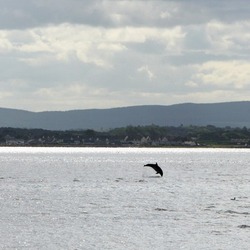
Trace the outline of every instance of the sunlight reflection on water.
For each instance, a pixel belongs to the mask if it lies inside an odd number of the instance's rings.
[[[249,192],[250,176],[249,165],[250,155],[247,149],[195,149],[121,148],[0,148],[0,184],[1,200],[0,231],[1,235],[0,244],[0,249],[186,249],[249,249],[248,241],[250,221],[250,209]],[[145,163],[157,161],[164,171],[164,178],[157,178],[153,169],[142,167]]]

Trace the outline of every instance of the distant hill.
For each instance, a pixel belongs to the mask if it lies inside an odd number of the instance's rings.
[[[232,127],[250,127],[250,101],[244,102],[230,102],[226,103],[198,104],[189,103],[164,106],[155,105],[137,106],[125,107],[106,109],[96,109],[80,110],[62,111],[32,112],[21,110],[2,108],[0,108],[0,127],[29,128],[39,128],[51,130],[92,129],[97,130],[124,127],[130,125],[134,126],[141,125],[149,125],[153,124],[161,126],[199,125],[200,126],[213,125],[219,127],[231,126]]]

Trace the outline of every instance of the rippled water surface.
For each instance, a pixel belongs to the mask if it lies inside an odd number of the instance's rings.
[[[250,250],[250,151],[241,149],[162,149],[108,148],[0,148],[0,249],[126,249],[231,249]],[[156,176],[153,169],[142,166],[147,163],[157,161],[165,173],[162,178]]]

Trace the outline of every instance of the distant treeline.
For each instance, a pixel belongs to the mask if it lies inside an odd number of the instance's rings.
[[[121,128],[112,129],[108,131],[97,131],[90,129],[82,130],[55,131],[40,129],[10,128],[0,128],[0,141],[1,145],[14,145],[16,141],[17,144],[30,145],[50,144],[59,145],[71,144],[86,145],[129,145],[135,144],[140,145],[144,144],[145,146],[180,145],[185,142],[193,142],[193,144],[186,143],[186,145],[206,146],[217,145],[239,145],[246,146],[250,145],[250,129],[245,127],[241,128],[223,127],[225,128],[216,127],[211,125],[205,126],[177,126],[179,127],[166,126],[162,127],[154,125],[148,126],[129,126]]]

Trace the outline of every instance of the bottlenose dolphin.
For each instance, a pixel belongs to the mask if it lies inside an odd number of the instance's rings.
[[[161,174],[159,175],[163,176],[163,172],[161,168],[159,167],[157,163],[153,164],[147,164],[143,166],[146,167],[152,167],[156,172],[156,174]]]

